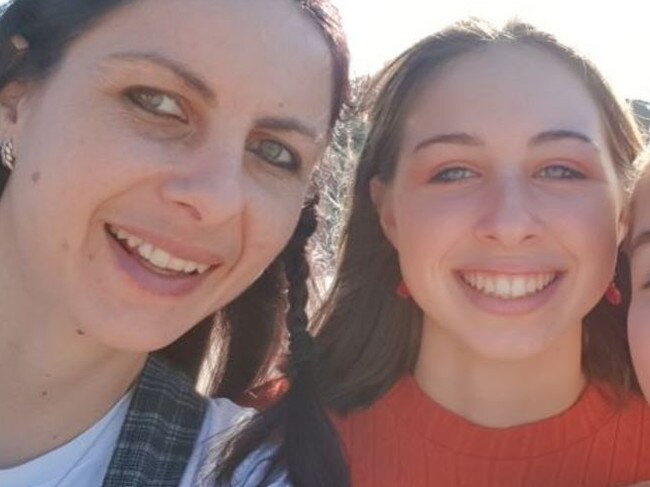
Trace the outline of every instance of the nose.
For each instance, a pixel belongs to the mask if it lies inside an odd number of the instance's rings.
[[[481,209],[482,213],[476,225],[477,236],[481,240],[499,244],[504,247],[513,247],[538,238],[542,230],[542,226],[538,217],[532,190],[520,176],[516,175],[503,176],[493,184],[489,185],[484,203]]]
[[[180,168],[164,182],[162,192],[164,200],[176,206],[191,219],[197,222],[218,224],[239,218],[245,206],[245,188],[243,160],[243,152],[238,150],[220,150],[193,156],[185,161],[179,161]]]

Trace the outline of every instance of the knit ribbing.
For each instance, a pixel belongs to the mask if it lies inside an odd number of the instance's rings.
[[[511,428],[489,428],[474,424],[443,408],[429,398],[418,386],[413,377],[406,377],[369,409],[336,421],[350,462],[354,487],[380,487],[469,486],[473,487],[586,486],[625,486],[637,481],[650,479],[650,416],[647,405],[640,397],[632,396],[621,406],[614,401],[606,386],[590,384],[574,405],[561,414],[541,421]]]

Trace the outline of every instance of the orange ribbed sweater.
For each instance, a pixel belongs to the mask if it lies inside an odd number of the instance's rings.
[[[589,385],[575,404],[562,414],[542,421],[516,427],[500,429],[483,427],[469,422],[436,404],[421,390],[411,376],[403,379],[369,409],[335,420],[349,461],[354,487],[525,487],[627,486],[638,481],[650,479],[650,409],[642,398],[633,396],[620,409],[608,399],[605,386]]]

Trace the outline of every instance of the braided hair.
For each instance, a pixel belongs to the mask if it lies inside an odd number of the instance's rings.
[[[318,198],[312,198],[303,209],[298,226],[281,256],[288,288],[288,307],[286,315],[286,325],[289,337],[288,373],[290,380],[290,388],[280,401],[252,419],[225,444],[216,462],[216,485],[231,485],[237,468],[263,444],[271,454],[266,456],[262,484],[280,476],[285,471],[295,486],[309,485],[314,487],[349,486],[348,473],[340,450],[338,436],[328,420],[326,412],[315,391],[314,376],[314,341],[308,330],[309,321],[306,311],[308,296],[309,265],[305,254],[308,241],[316,229],[317,223],[316,205]],[[309,431],[304,430],[303,425],[309,425]],[[314,443],[310,438],[319,438]]]

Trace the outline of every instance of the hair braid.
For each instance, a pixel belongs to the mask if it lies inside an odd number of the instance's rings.
[[[319,198],[313,197],[303,208],[298,226],[282,255],[288,287],[288,308],[286,316],[286,324],[289,335],[289,372],[291,383],[286,395],[275,405],[254,417],[240,433],[227,442],[217,463],[216,485],[231,485],[237,467],[261,445],[268,445],[271,449],[264,459],[267,463],[264,482],[268,481],[281,473],[284,467],[292,484],[298,487],[309,485],[309,487],[345,487],[349,485],[346,463],[340,451],[338,436],[333,428],[314,388],[314,352],[313,339],[308,330],[309,321],[306,310],[309,295],[307,283],[310,273],[305,248],[317,225],[316,206]]]
[[[285,268],[285,273],[288,284],[288,301],[289,305],[286,318],[289,335],[289,347],[290,355],[289,360],[290,372],[292,376],[299,374],[303,367],[308,367],[313,357],[313,339],[307,330],[308,326],[308,319],[306,311],[309,295],[307,284],[310,272],[309,264],[305,255],[307,242],[316,230],[317,224],[316,206],[319,198],[314,197],[306,204],[301,214],[299,223],[293,236],[282,255]]]

